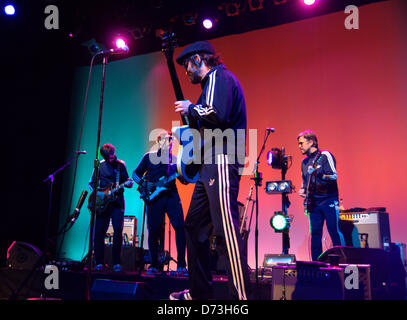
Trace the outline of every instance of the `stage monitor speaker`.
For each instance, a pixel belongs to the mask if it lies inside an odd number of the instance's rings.
[[[316,262],[304,262],[298,261],[296,264],[276,265],[272,267],[272,300],[344,300],[344,269],[340,268],[331,268],[325,264]]]
[[[405,286],[406,271],[401,260],[400,253],[393,251],[386,251],[381,249],[371,248],[364,248],[344,247],[338,246],[325,251],[318,259],[318,261],[329,263],[332,261],[332,257],[335,257],[335,261],[340,264],[369,264],[371,267],[370,272],[371,280],[372,300],[404,300],[406,297],[406,284]]]
[[[339,228],[344,236],[345,241],[345,245],[354,247],[387,249],[389,247],[391,240],[389,218],[388,212],[345,212],[347,213],[340,213]]]
[[[146,283],[142,282],[136,282],[116,281],[109,279],[95,279],[91,289],[91,300],[149,300],[153,299],[154,295],[152,290]]]
[[[10,246],[7,251],[7,259],[6,263],[8,267],[12,269],[23,270],[30,270],[34,267],[38,260],[42,256],[42,252],[36,247],[28,243],[22,242],[14,241]]]

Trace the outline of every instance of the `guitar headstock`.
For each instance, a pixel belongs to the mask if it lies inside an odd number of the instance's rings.
[[[173,51],[174,53],[174,48],[178,47],[177,39],[175,33],[167,31],[163,31],[161,35],[162,43],[162,51],[165,52],[166,55],[172,57]]]

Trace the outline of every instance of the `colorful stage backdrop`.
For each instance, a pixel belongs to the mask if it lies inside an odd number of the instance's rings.
[[[321,148],[331,151],[337,160],[338,180],[341,198],[345,208],[360,207],[386,207],[389,213],[392,242],[406,242],[407,209],[405,189],[407,156],[406,140],[407,134],[407,7],[404,0],[393,0],[359,7],[360,30],[346,30],[344,26],[345,12],[340,12],[271,28],[217,39],[211,41],[227,66],[239,78],[247,99],[248,129],[257,129],[257,153],[263,141],[265,128],[274,127],[277,131],[270,136],[266,149],[285,147],[286,151],[294,159],[286,177],[292,180],[298,190],[301,184],[300,163],[303,157],[297,148],[296,137],[301,130],[312,129],[318,134]],[[180,121],[179,116],[173,110],[174,94],[163,54],[158,52],[113,62],[108,65],[101,142],[116,145],[118,158],[125,160],[130,176],[143,155],[154,143],[148,140],[150,132],[156,128],[170,129],[173,121]],[[82,190],[87,190],[95,156],[101,73],[100,65],[93,70],[81,147],[89,153],[80,157],[72,207],[76,204]],[[263,187],[259,193],[259,264],[266,253],[282,253],[282,236],[271,229],[268,221],[275,211],[281,210],[281,195],[266,195]],[[302,199],[294,193],[289,196],[291,203],[288,212],[295,217],[290,231],[291,244],[290,253],[294,253],[299,260],[309,260],[308,218],[303,214]],[[65,237],[62,250],[62,257],[80,261],[87,251],[90,216],[87,209],[83,209],[79,219]],[[71,144],[67,146],[67,153],[75,150],[80,127],[86,85],[89,67],[82,67],[77,70],[73,95],[71,122]],[[135,188],[125,191],[126,215],[135,215],[138,219],[138,233],[140,236],[143,211],[143,204]],[[176,66],[185,97],[195,102],[200,92],[200,87],[191,85],[186,78],[183,68]],[[281,172],[266,165],[266,152],[261,159],[260,169],[265,181],[281,178]],[[188,208],[193,186],[178,184],[185,215]],[[252,181],[249,176],[243,176],[238,200],[245,203]],[[66,175],[65,204],[61,209],[66,217],[73,172],[71,167]],[[255,267],[254,216],[249,241],[249,265]],[[174,236],[171,245],[172,256],[176,257]],[[326,233],[324,248],[328,248],[331,243]]]

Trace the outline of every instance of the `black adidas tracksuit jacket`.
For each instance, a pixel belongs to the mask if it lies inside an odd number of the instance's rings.
[[[195,186],[185,223],[187,242],[188,265],[190,276],[190,293],[193,298],[207,299],[212,297],[212,279],[210,269],[208,237],[211,231],[208,226],[212,225],[216,236],[218,254],[225,256],[231,298],[246,300],[249,290],[249,279],[247,259],[239,229],[238,209],[239,175],[239,165],[237,161],[237,150],[245,149],[246,109],[245,101],[242,89],[236,77],[222,65],[218,65],[209,71],[201,83],[202,93],[197,102],[189,106],[188,115],[190,126],[199,130],[201,134],[201,140],[211,152],[206,152],[203,156],[203,164],[200,171],[200,176]],[[210,130],[219,129],[223,132],[233,132],[238,139],[222,139],[222,144],[217,151],[215,145],[209,146],[216,138],[211,141],[205,141],[205,129]],[[225,155],[229,148],[234,145],[236,149],[231,148],[229,156]]]

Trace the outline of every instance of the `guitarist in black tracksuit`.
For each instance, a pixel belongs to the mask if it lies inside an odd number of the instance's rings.
[[[94,240],[94,251],[96,263],[96,270],[102,270],[104,266],[104,242],[111,218],[114,232],[113,241],[112,254],[113,270],[117,272],[122,270],[120,262],[122,243],[122,237],[124,218],[124,213],[125,205],[123,193],[123,189],[117,190],[117,199],[109,203],[103,213],[96,216]],[[104,160],[100,161],[99,172],[99,184],[98,189],[101,190],[105,189],[111,185],[113,186],[126,183],[124,187],[131,188],[133,183],[129,178],[126,167],[125,162],[118,159],[115,154],[115,147],[110,144],[105,144],[100,148],[100,152]],[[93,171],[89,186],[93,192],[95,175]]]
[[[176,59],[177,63],[184,66],[191,82],[200,85],[203,91],[195,105],[188,100],[175,101],[175,111],[187,116],[191,127],[200,132],[202,151],[202,164],[192,197],[185,223],[187,242],[188,266],[190,277],[190,288],[181,292],[172,293],[169,299],[176,300],[207,299],[213,298],[212,278],[210,264],[209,237],[213,229],[216,239],[216,248],[218,255],[224,257],[229,286],[230,298],[234,299],[247,300],[249,293],[249,276],[246,253],[239,229],[238,197],[240,177],[240,170],[243,166],[245,153],[246,107],[243,92],[238,80],[221,62],[212,45],[206,41],[198,41],[186,47]]]
[[[145,154],[132,175],[133,180],[140,185],[139,191],[143,192],[143,188],[150,189],[161,178],[173,177],[173,179],[164,185],[166,189],[161,192],[151,200],[146,202],[146,208],[148,235],[148,245],[152,263],[147,271],[147,274],[157,275],[162,266],[159,262],[159,252],[163,250],[163,233],[165,213],[167,214],[176,234],[177,260],[177,273],[183,275],[187,273],[185,256],[186,244],[184,226],[184,217],[181,202],[175,182],[176,172],[176,157],[172,155],[171,151],[172,147],[172,133],[168,132],[157,137],[157,141],[159,148],[157,152],[150,152]]]
[[[299,134],[297,138],[299,148],[302,154],[306,155],[302,162],[302,177],[303,183],[298,195],[306,198],[306,212],[309,216],[310,231],[311,239],[311,255],[313,261],[317,260],[322,251],[322,237],[324,221],[326,221],[326,226],[332,240],[333,246],[341,246],[345,245],[344,239],[338,225],[339,219],[339,207],[336,162],[334,157],[330,152],[319,150],[317,136],[310,129]]]

